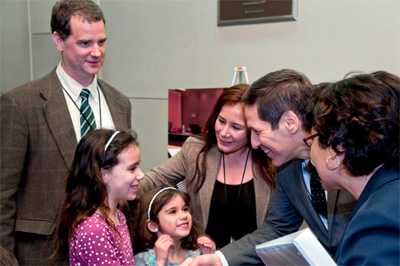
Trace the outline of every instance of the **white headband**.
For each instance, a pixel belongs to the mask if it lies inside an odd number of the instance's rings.
[[[147,217],[149,221],[150,219],[150,214],[152,206],[153,203],[157,196],[161,193],[167,190],[177,190],[176,188],[172,187],[165,187],[161,189],[154,194],[149,204],[147,211]]]
[[[111,136],[105,145],[104,151],[107,151],[108,148],[111,143],[116,136],[116,135],[120,133],[120,131],[115,131]]]

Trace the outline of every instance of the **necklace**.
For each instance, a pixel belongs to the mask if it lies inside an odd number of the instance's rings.
[[[250,150],[249,148],[246,157],[245,163],[242,175],[241,180],[239,187],[239,190],[237,194],[236,201],[234,202],[237,202],[239,200],[242,186],[246,170],[247,166],[248,159],[250,154]],[[228,201],[227,194],[226,176],[226,171],[225,164],[224,153],[222,153],[223,172],[224,182],[224,193],[225,201]]]

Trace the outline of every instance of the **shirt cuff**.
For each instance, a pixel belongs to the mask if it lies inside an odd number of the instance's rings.
[[[221,251],[217,250],[215,253],[219,258],[221,262],[222,266],[229,266],[229,264],[225,257]]]

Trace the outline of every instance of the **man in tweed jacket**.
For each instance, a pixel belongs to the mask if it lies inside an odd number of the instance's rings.
[[[88,101],[92,107],[97,127],[105,127],[126,130],[131,127],[131,106],[128,98],[97,77],[104,61],[106,37],[104,17],[99,6],[90,0],[60,0],[53,8],[51,23],[53,41],[61,56],[61,61],[55,69],[42,78],[16,88],[1,96],[0,103],[0,245],[14,253],[22,265],[49,265],[48,258],[53,249],[52,242],[58,213],[64,197],[65,181],[77,142],[80,138],[80,104],[79,91],[86,87],[92,94]]]

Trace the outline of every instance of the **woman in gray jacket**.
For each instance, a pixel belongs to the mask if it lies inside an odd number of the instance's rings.
[[[191,137],[186,140],[181,150],[174,156],[162,164],[147,173],[141,183],[141,189],[145,191],[158,186],[170,185],[174,186],[181,181],[185,181],[187,193],[191,194],[194,220],[198,222],[200,226],[216,243],[217,249],[255,230],[262,222],[266,214],[272,183],[273,169],[269,160],[261,150],[251,150],[250,132],[246,124],[241,97],[249,86],[241,84],[225,89],[219,98],[203,130],[202,138]]]

